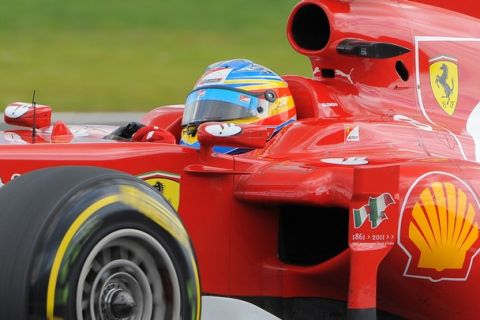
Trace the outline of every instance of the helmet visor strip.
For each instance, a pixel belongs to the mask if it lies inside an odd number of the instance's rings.
[[[267,106],[254,93],[242,90],[222,87],[205,87],[192,91],[188,96],[186,102],[182,122],[182,126],[190,124],[196,124],[208,121],[224,121],[248,118],[253,117],[258,117],[258,107],[262,105],[262,112]]]

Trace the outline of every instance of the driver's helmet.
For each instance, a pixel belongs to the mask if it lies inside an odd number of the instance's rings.
[[[296,119],[296,112],[293,99],[287,84],[281,77],[267,68],[244,59],[235,59],[237,60],[223,61],[210,65],[187,97],[182,122],[181,144],[192,147],[199,148],[199,144],[197,140],[197,127],[204,122],[226,122],[238,124],[257,124],[273,127],[275,133],[282,128]],[[249,150],[220,146],[216,146],[213,150],[221,153],[236,154]]]

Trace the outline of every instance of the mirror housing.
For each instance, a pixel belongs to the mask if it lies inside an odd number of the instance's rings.
[[[33,128],[34,124],[34,106],[30,103],[19,102],[15,102],[10,104],[5,108],[4,115],[4,120],[7,124],[25,127]],[[35,125],[36,129],[50,126],[51,122],[51,116],[52,110],[50,106],[42,105],[36,105],[35,110]]]
[[[220,122],[208,122],[201,124],[198,128],[197,137],[202,149],[206,148],[210,149],[214,146],[225,146],[241,148],[253,149],[265,147],[268,139],[274,130],[275,129],[260,125],[246,124],[239,124]]]

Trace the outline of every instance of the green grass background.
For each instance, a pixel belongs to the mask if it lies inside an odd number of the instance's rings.
[[[207,65],[217,61],[235,58],[247,58],[267,66],[278,73],[307,75],[311,73],[308,59],[293,51],[287,41],[285,29],[288,15],[298,0],[74,0],[0,0],[0,105],[4,106],[12,101],[30,101],[34,88],[37,93],[37,103],[52,105],[55,111],[145,111],[160,105],[181,103]]]

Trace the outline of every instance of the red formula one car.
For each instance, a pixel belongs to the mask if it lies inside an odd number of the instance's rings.
[[[199,149],[168,143],[143,143],[113,139],[116,127],[66,125],[60,121],[50,127],[50,108],[19,103],[6,107],[6,121],[31,128],[6,130],[0,133],[0,205],[0,313],[2,319],[200,319],[202,300],[203,319],[365,319],[386,318],[439,319],[476,319],[480,276],[480,199],[480,100],[479,81],[480,23],[474,2],[443,2],[441,8],[410,1],[372,1],[303,0],[292,10],[287,27],[288,39],[295,50],[311,59],[314,77],[285,76],[296,107],[297,119],[271,138],[268,126],[208,122],[198,125]],[[166,105],[145,115],[141,123],[161,127],[179,140],[183,107]],[[213,146],[233,146],[252,150],[238,155],[216,153]]]

